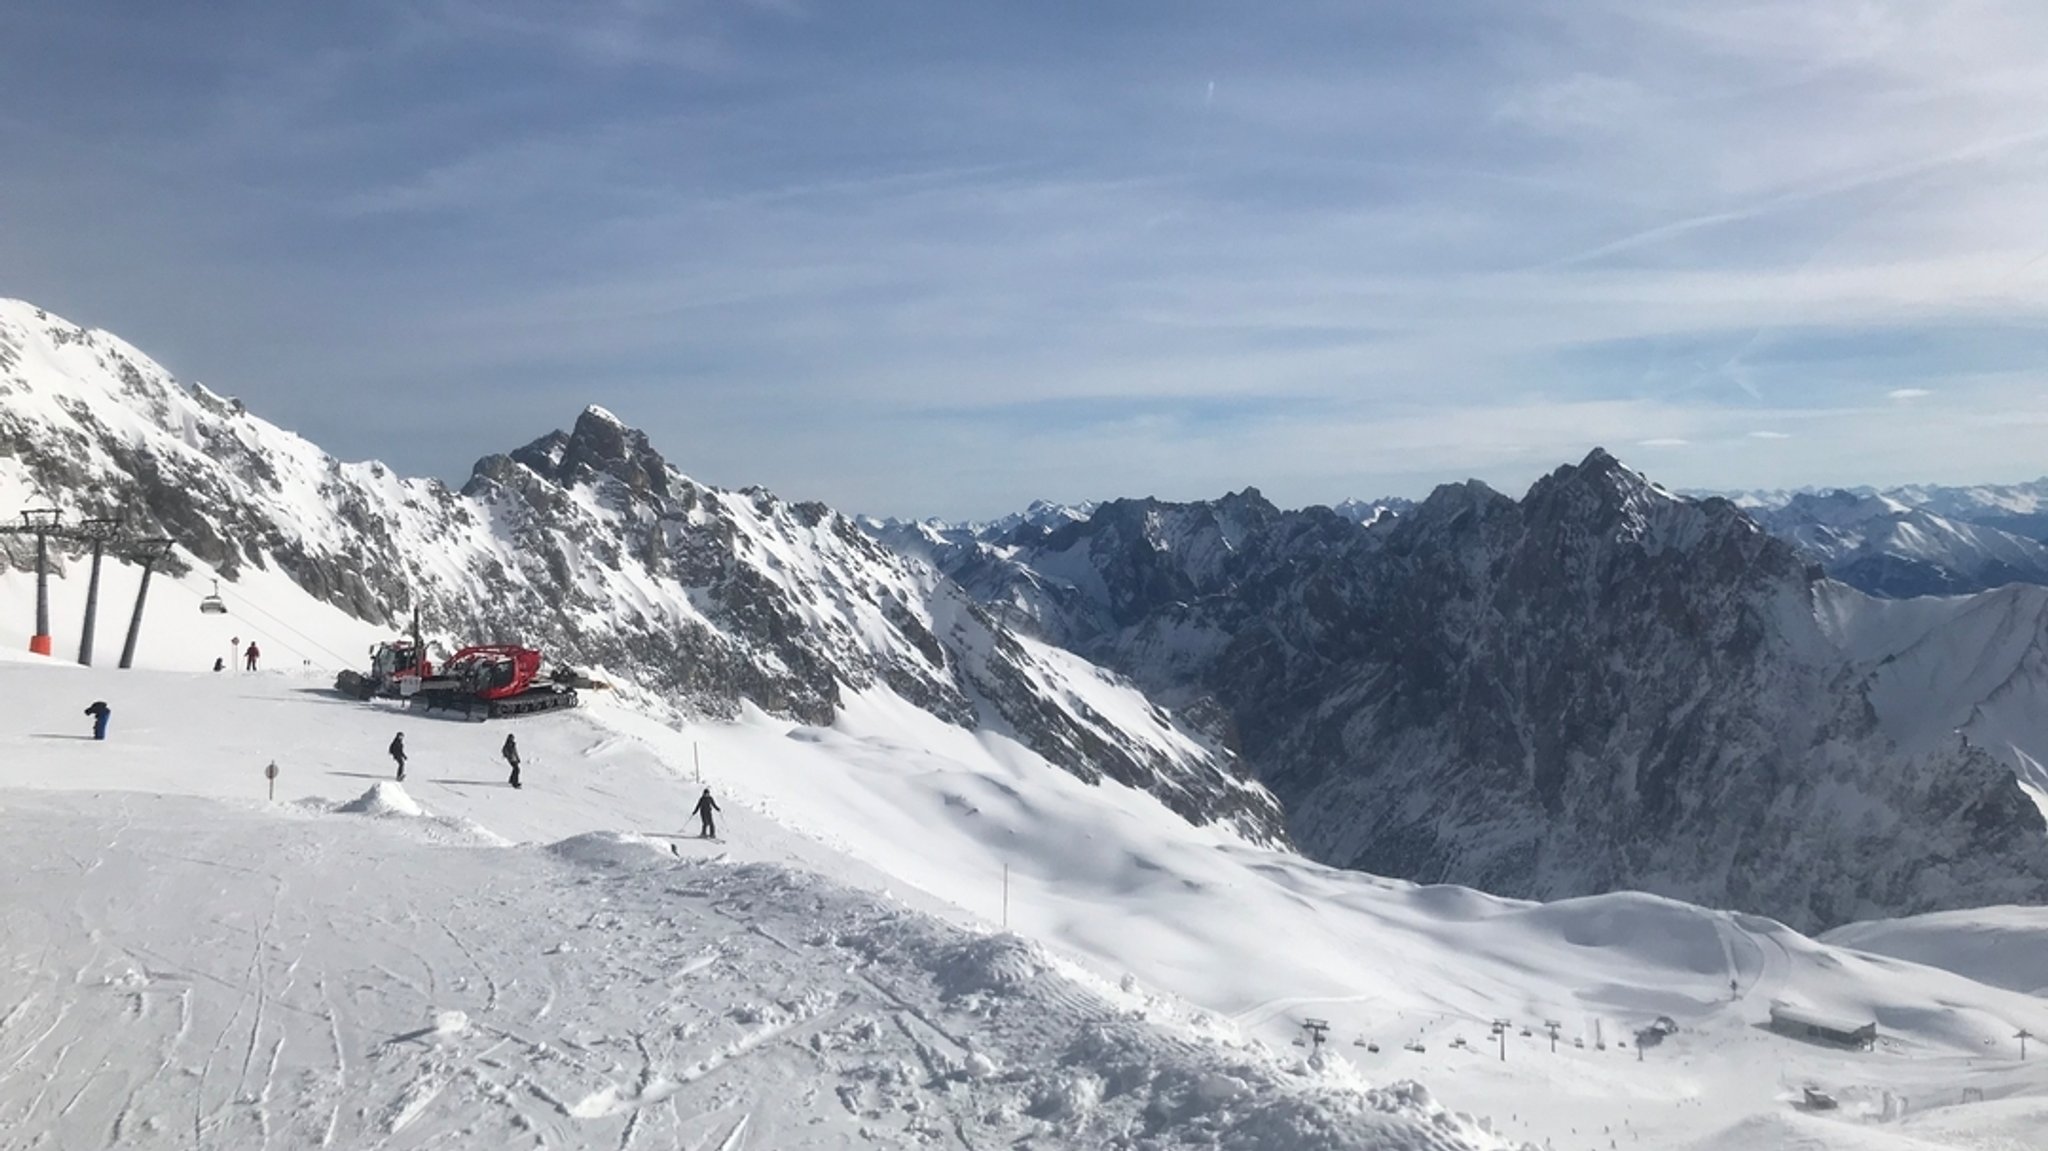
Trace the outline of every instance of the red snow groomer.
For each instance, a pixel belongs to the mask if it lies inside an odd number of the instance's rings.
[[[483,645],[462,648],[445,661],[439,674],[422,680],[413,698],[413,707],[425,709],[460,709],[468,715],[492,718],[574,707],[578,703],[577,688],[600,688],[609,686],[566,666],[543,675],[540,652],[513,645]]]

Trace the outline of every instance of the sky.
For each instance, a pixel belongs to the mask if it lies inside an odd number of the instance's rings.
[[[1476,475],[1510,492],[1598,444],[1673,488],[2020,481],[2048,468],[2048,7],[2033,2],[1393,3],[875,3],[447,0],[167,5],[71,0],[15,7],[0,38],[0,291],[127,338],[184,379],[201,381],[334,452],[460,483],[474,460],[568,425],[591,402],[619,413],[691,477],[884,516],[990,517],[1041,499],[1208,498],[1252,484],[1284,506],[1401,494]]]

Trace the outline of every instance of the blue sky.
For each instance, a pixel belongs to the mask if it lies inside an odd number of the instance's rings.
[[[877,514],[994,516],[1036,498],[1209,497],[1250,484],[1285,505],[1398,493],[1475,475],[1510,491],[1598,443],[1672,487],[2016,480],[2048,473],[2048,8],[2035,3],[1518,3],[894,3],[427,0],[417,3],[163,5],[70,0],[11,11],[0,44],[0,290],[108,330],[339,454],[460,481],[476,456],[518,445],[599,402],[643,429],[686,474]]]

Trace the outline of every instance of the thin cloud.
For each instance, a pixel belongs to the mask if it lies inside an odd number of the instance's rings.
[[[572,11],[531,0],[326,7],[249,25],[212,10],[137,13],[110,0],[25,11],[0,46],[0,73],[45,96],[35,116],[0,111],[0,199],[9,290],[123,335],[344,454],[458,479],[473,457],[524,441],[596,401],[632,412],[680,466],[717,483],[754,483],[878,512],[996,514],[1041,495],[1112,496],[1158,483],[1187,496],[1249,482],[1307,503],[1428,486],[1429,478],[1534,476],[1602,441],[1660,452],[1672,482],[1708,488],[1908,480],[2027,466],[2028,446],[1996,429],[2039,416],[2030,373],[2048,351],[2048,264],[2014,239],[2048,234],[2048,9],[2012,0],[1930,10],[1900,3],[1516,6],[1447,0],[1388,29],[1378,8],[1198,6],[1173,20],[783,4],[671,5],[613,0]],[[1366,477],[1332,427],[1388,437],[1399,468]],[[1175,404],[1260,411],[1256,427],[1173,419]],[[1895,439],[1906,422],[1956,431],[1920,441]],[[403,411],[410,439],[393,441],[384,412]],[[448,403],[419,409],[424,381]]]

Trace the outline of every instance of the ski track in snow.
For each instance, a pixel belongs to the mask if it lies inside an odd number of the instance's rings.
[[[722,865],[614,843],[603,852],[426,845],[375,821],[339,816],[308,822],[177,797],[125,797],[129,824],[90,869],[49,866],[65,845],[101,831],[102,804],[87,796],[8,797],[0,864],[36,874],[36,900],[13,907],[0,1016],[0,1122],[60,1147],[584,1147],[1095,1146],[1149,1128],[1161,1147],[1195,1145],[1257,1115],[1258,1107],[1191,1107],[1182,1094],[1207,1061],[1255,1083],[1272,1106],[1361,1097],[1357,1087],[1278,1057],[1173,1034],[1131,1017],[1028,957],[1034,947],[1012,937],[976,937],[805,874],[767,865]],[[1346,1137],[1302,1146],[1492,1147],[1479,1129],[1421,1103],[1349,1116]],[[174,850],[221,859],[268,860],[270,869],[165,867]],[[92,907],[92,932],[71,931],[60,908]],[[1134,1077],[1115,1098],[1082,1085],[1120,1074]],[[432,973],[421,981],[386,976],[406,968]],[[1094,1068],[1089,1051],[1112,1054],[1111,1067]],[[336,872],[370,879],[337,885]],[[303,836],[320,850],[289,850]]]
[[[1985,916],[1884,928],[1889,945],[2006,979],[2000,991],[1922,966],[1819,945],[1771,921],[1630,893],[1539,905],[1340,872],[1164,818],[1150,800],[1013,759],[970,734],[858,705],[842,731],[759,724],[674,731],[602,706],[522,724],[534,763],[564,763],[523,793],[434,782],[472,750],[474,728],[420,729],[417,785],[359,798],[358,742],[376,752],[402,711],[334,703],[298,678],[31,669],[0,661],[0,687],[31,723],[0,736],[0,1022],[0,1146],[101,1147],[875,1147],[1218,1148],[1251,1151],[1502,1146],[1463,1110],[1518,1138],[1600,1151],[1579,1135],[1611,1126],[1646,1148],[1997,1146],[2048,1094],[2048,1061],[2021,1066],[1999,1047],[2019,1024],[2048,1033],[2035,967],[1957,945]],[[1883,1019],[1887,1040],[1875,1057],[1825,1052],[1756,1026],[1779,995]],[[714,855],[612,828],[685,826],[699,738],[731,827]],[[123,740],[102,745],[36,739],[84,692],[120,698]],[[1500,1016],[1566,1023],[1561,1052],[1516,1033],[1500,1063],[1486,1029]],[[1596,1047],[1668,1011],[1684,1029],[1650,1057]],[[1839,1093],[1844,1113],[1777,1122],[1808,1081]],[[1293,1041],[1306,1014],[1331,1019],[1331,1047],[1312,1065]],[[2048,937],[2022,909],[2006,909],[1997,940]],[[287,764],[279,802],[262,803],[257,764]],[[1916,1114],[1877,1126],[1884,1092],[1913,1099]],[[771,812],[820,829],[836,847],[795,834]],[[1003,910],[1020,934],[989,932]]]

